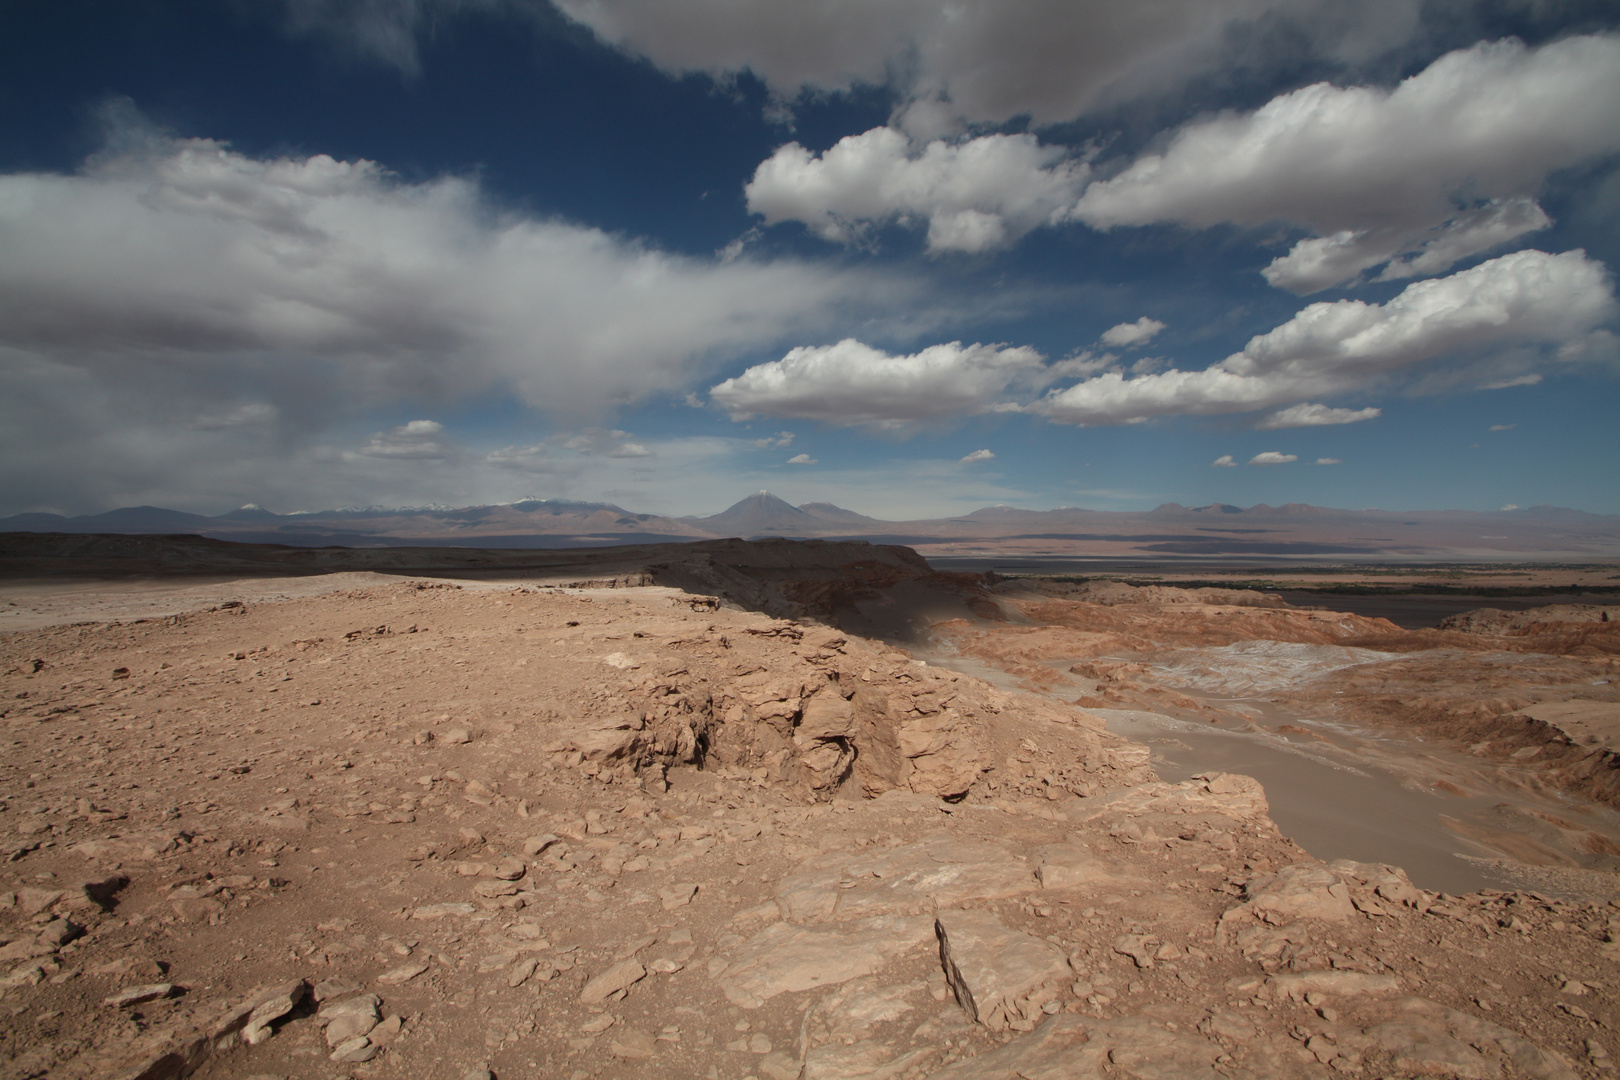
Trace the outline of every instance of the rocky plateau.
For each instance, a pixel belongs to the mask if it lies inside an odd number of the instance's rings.
[[[633,555],[596,552],[525,569],[489,564],[280,576],[218,568],[214,577],[125,580],[9,576],[0,589],[12,613],[0,645],[0,1078],[689,1077],[713,1080],[1380,1077],[1567,1078],[1611,1075],[1620,1005],[1620,833],[1614,829],[1617,609],[1588,605],[1472,616],[1415,632],[1383,619],[1295,607],[1267,594],[937,574],[911,552],[862,544],[718,541]],[[1407,782],[1464,802],[1514,792],[1494,819],[1456,810],[1454,835],[1504,875],[1498,887],[1443,893],[1391,862],[1316,858],[1279,829],[1262,783],[1224,768],[1166,777],[1166,748],[1119,733],[1125,714],[1346,754],[1394,733],[1449,753],[1407,766]]]

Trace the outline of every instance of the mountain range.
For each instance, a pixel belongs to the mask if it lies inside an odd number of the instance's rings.
[[[556,548],[668,542],[732,537],[857,539],[909,545],[930,556],[1007,556],[1402,560],[1460,559],[1607,560],[1620,558],[1620,517],[1546,506],[1492,512],[1343,510],[1301,504],[1185,507],[1171,502],[1141,513],[1069,508],[1039,511],[992,505],[958,517],[908,521],[879,520],[826,503],[793,504],[762,490],[713,515],[674,517],[633,512],[615,504],[544,499],[472,507],[358,508],[280,515],[252,504],[214,517],[143,505],[76,517],[33,512],[0,519],[0,532],[87,534],[194,534],[216,539],[307,547],[454,546],[488,548]]]

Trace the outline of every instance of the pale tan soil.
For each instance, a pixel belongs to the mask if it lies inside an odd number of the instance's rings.
[[[1155,784],[1145,748],[1113,736],[1083,710],[1004,690],[811,622],[774,619],[664,587],[569,590],[370,580],[324,594],[270,601],[280,583],[223,583],[216,600],[249,603],[132,623],[61,626],[0,634],[0,790],[7,862],[0,865],[0,1076],[453,1077],[487,1066],[499,1077],[832,1077],[1602,1075],[1620,1016],[1620,908],[1503,892],[1450,898],[1413,889],[1396,870],[1320,863],[1278,834],[1256,785],[1238,776]],[[335,1062],[307,997],[251,1047],[221,1017],[294,979],[333,1002],[375,992],[386,1021],[368,1062]],[[103,999],[144,983],[174,986],[172,996],[121,1008]],[[954,997],[934,934],[934,916],[953,942]],[[615,970],[637,979],[598,1000],[590,981]],[[122,603],[101,586],[92,603]]]
[[[344,590],[397,583],[397,576],[365,571],[279,578],[149,578],[111,583],[95,580],[30,579],[7,581],[0,589],[0,631],[30,630],[83,622],[124,622],[183,614],[217,606],[230,601],[258,603],[307,598]],[[482,582],[463,578],[434,578],[472,589],[513,587],[510,581]]]

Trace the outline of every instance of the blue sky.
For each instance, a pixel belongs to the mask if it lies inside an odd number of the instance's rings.
[[[1620,259],[1620,21],[1611,4],[1545,0],[1172,0],[1129,8],[1064,0],[883,0],[793,4],[728,0],[153,0],[55,3],[0,9],[0,511],[89,512],[144,502],[215,514],[252,500],[275,510],[577,498],[666,513],[712,513],[759,487],[889,518],[958,514],[989,503],[1141,510],[1167,501],[1480,509],[1547,503],[1620,513],[1620,354],[1613,268]]]

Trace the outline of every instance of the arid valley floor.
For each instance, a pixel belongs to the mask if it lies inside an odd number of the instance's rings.
[[[1426,629],[1261,590],[936,572],[907,550],[855,543],[768,541],[474,556],[396,548],[326,567],[257,562],[228,545],[76,537],[76,576],[22,544],[0,552],[0,1078],[654,1077],[776,1080],[1412,1076],[1561,1079],[1612,1075],[1620,1044],[1620,613],[1611,592],[1465,613]],[[1620,566],[1539,569],[1546,589],[1610,588]]]

